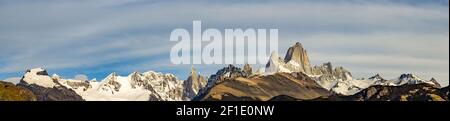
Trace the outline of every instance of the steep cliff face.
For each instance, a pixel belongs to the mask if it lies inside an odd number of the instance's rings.
[[[338,94],[347,95],[352,95],[372,85],[379,85],[398,86],[408,84],[420,84],[425,83],[433,85],[439,89],[440,85],[433,77],[431,80],[424,80],[413,74],[403,74],[397,78],[388,80],[383,78],[379,75],[377,75],[368,79],[354,79],[351,73],[348,69],[339,66],[335,67],[330,62],[324,63],[320,65],[315,66],[311,66],[308,55],[305,49],[299,42],[289,48],[283,61],[276,52],[272,53],[268,63],[266,65],[265,71],[264,75],[272,75],[278,73],[293,73],[298,72],[303,73],[307,75],[313,79],[320,85],[324,88],[328,90],[332,91]]]
[[[183,96],[183,100],[192,100],[192,98],[196,96],[199,93],[200,89],[204,88],[206,86],[206,82],[207,83],[205,78],[197,73],[197,71],[192,67],[190,76],[189,76],[187,80],[185,80],[183,84],[184,88]]]
[[[254,74],[253,71],[253,69],[250,64],[245,64],[243,68],[244,73],[248,74],[249,76]]]
[[[441,88],[437,88],[433,85],[424,83],[420,84],[406,85],[397,86],[377,85],[371,86],[353,95],[346,96],[344,95],[338,95],[334,94],[327,97],[320,97],[315,99],[307,100],[301,99],[286,95],[281,95],[273,97],[268,101],[449,101],[448,96],[449,91],[448,90],[449,87]]]

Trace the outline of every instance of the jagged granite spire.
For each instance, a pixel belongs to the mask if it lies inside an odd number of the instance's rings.
[[[253,70],[251,66],[249,64],[245,64],[243,68],[243,71],[249,76],[253,74]]]
[[[300,71],[301,71],[307,74],[311,74],[311,68],[308,55],[307,52],[304,48],[301,43],[297,42],[293,46],[289,48],[285,56],[284,61],[286,63],[292,63],[294,62],[300,66]]]
[[[183,83],[184,91],[183,96],[183,100],[189,100],[198,94],[199,90],[205,87],[206,85],[206,79],[202,76],[198,74],[197,74],[196,70],[193,65],[191,68],[191,73],[187,80]]]

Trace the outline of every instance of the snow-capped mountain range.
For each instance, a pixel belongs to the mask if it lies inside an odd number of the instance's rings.
[[[415,84],[426,83],[434,85],[437,87],[441,87],[434,78],[430,80],[424,80],[413,74],[403,74],[399,77],[394,79],[387,80],[383,79],[380,75],[376,75],[367,79],[353,79],[352,74],[346,69],[342,67],[337,67],[333,68],[332,64],[330,62],[317,66],[311,66],[307,52],[298,41],[295,45],[289,48],[283,61],[276,52],[272,52],[270,59],[265,68],[265,75],[271,75],[275,73],[282,72],[290,73],[295,72],[301,72],[306,74],[312,78],[316,80],[316,82],[324,88],[332,91],[339,94],[346,95],[352,95],[370,86],[375,85],[381,85],[398,86],[406,84]]]
[[[426,83],[434,85],[437,87],[441,87],[439,83],[433,78],[429,80],[426,80],[422,79],[416,75],[412,74],[403,74],[396,78],[388,80],[385,79],[378,74],[374,76],[369,78],[369,80],[373,81],[372,84],[375,85],[382,85],[393,86],[397,86],[407,84],[417,84]]]
[[[167,74],[151,71],[142,73],[138,72],[134,72],[126,76],[122,76],[113,72],[105,78],[100,81],[95,79],[91,80],[66,79],[62,78],[56,74],[49,76],[46,70],[42,68],[28,69],[17,85],[27,88],[34,92],[37,96],[37,100],[76,100],[99,101],[188,101],[208,91],[217,84],[224,80],[240,77],[245,78],[250,78],[255,75],[260,76],[265,79],[270,75],[279,75],[277,77],[283,77],[278,73],[287,73],[289,74],[302,73],[313,80],[322,88],[340,95],[353,95],[371,86],[375,85],[396,86],[426,83],[440,89],[440,84],[433,78],[430,80],[425,80],[413,74],[403,74],[396,78],[392,79],[385,79],[378,74],[366,79],[354,79],[350,71],[342,67],[335,67],[329,62],[314,66],[310,64],[309,58],[307,52],[299,42],[289,48],[284,59],[280,58],[277,52],[272,53],[266,67],[253,72],[251,66],[246,64],[243,70],[235,66],[231,65],[220,70],[215,74],[212,75],[207,79],[203,77],[192,67],[190,76],[185,80],[179,80],[174,74]]]
[[[112,73],[104,79],[100,81],[92,80],[90,81],[86,80],[64,79],[54,73],[50,78],[45,69],[40,68],[36,68],[27,71],[19,84],[22,85],[28,85],[32,84],[45,89],[45,88],[62,87],[72,90],[77,94],[82,97],[83,100],[92,101],[177,101],[190,100],[199,90],[199,86],[203,86],[206,81],[202,82],[198,78],[204,78],[194,72],[191,74],[195,75],[194,79],[190,76],[188,80],[185,81],[177,79],[177,77],[172,74],[165,74],[152,71],[144,72],[145,73],[134,72],[126,76],[121,76],[116,73]],[[194,82],[196,86],[191,86]],[[198,83],[202,85],[197,86]],[[183,94],[188,92],[189,94]],[[190,93],[196,92],[193,94]]]

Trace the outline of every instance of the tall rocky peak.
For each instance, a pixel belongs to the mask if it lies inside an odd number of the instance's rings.
[[[129,77],[130,77],[132,81],[137,81],[142,79],[139,78],[143,75],[142,74],[136,71],[134,72],[130,74],[129,73]]]
[[[307,52],[303,47],[301,43],[297,42],[296,42],[294,46],[290,47],[287,52],[285,57],[284,62],[287,63],[290,61],[292,61],[296,62],[302,66],[303,67],[311,66],[310,65],[309,59],[307,53]]]
[[[183,96],[183,100],[191,100],[191,98],[196,96],[200,90],[206,86],[206,79],[202,76],[197,73],[196,69],[192,66],[191,69],[191,73],[187,80],[183,83],[184,90]]]
[[[431,78],[430,80],[431,84],[432,82],[436,87],[441,88],[441,86],[437,81],[435,78]]]
[[[276,51],[274,51],[273,53],[272,51],[270,58],[269,57],[269,61],[266,65],[266,68],[275,67],[281,66],[279,65],[285,62],[282,62],[282,59],[281,59]],[[276,69],[274,68],[273,68],[271,69]],[[274,70],[272,71],[277,71],[275,70]]]
[[[324,69],[325,67],[327,71],[332,72],[333,68],[333,67],[331,63],[332,62],[326,62],[328,63],[324,63],[323,65]]]
[[[246,74],[251,75],[253,74],[253,72],[252,68],[249,64],[245,64],[243,68],[243,70]]]
[[[403,74],[398,78],[401,79],[420,79],[418,77],[413,74],[409,73],[410,74]]]
[[[28,89],[21,87],[15,85],[15,84],[8,82],[4,82],[0,80],[0,101],[35,101],[37,100],[35,95]]]
[[[289,48],[283,61],[276,52],[272,53],[268,63],[266,64],[265,73],[266,75],[270,75],[281,72],[291,73],[296,72],[301,72],[305,74],[313,76],[320,76],[317,80],[324,80],[328,81],[339,80],[352,80],[352,74],[346,69],[342,67],[337,66],[337,67],[334,66],[329,62],[316,66],[312,66],[309,59],[307,52],[303,45],[298,42]]]
[[[56,80],[49,76],[46,70],[42,68],[33,68],[35,69],[30,69],[26,71],[26,72],[19,83],[16,85],[19,87],[25,88],[31,91],[35,95],[37,100],[40,101],[78,101],[85,100],[74,91],[62,85]]]

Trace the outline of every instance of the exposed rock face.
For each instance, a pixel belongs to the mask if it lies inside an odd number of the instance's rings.
[[[92,86],[89,81],[76,80],[64,81],[61,80],[60,83],[64,85],[65,84],[71,87],[76,90],[80,89],[85,91],[92,88]]]
[[[338,67],[334,68],[330,62],[322,64],[323,65],[311,67],[313,66],[311,66],[307,52],[302,45],[298,42],[293,45],[295,46],[290,47],[287,52],[285,58],[283,62],[280,62],[278,58],[277,54],[272,54],[273,56],[269,61],[268,65],[265,67],[270,67],[270,63],[275,63],[271,65],[279,65],[277,70],[273,70],[273,71],[280,72],[300,72],[304,73],[308,75],[325,75],[325,77],[333,77],[337,79],[347,80],[347,75],[351,76],[351,73],[347,70],[342,67]]]
[[[357,101],[448,101],[448,94],[444,94],[448,91],[448,87],[440,89],[435,87],[435,86],[430,84],[422,83],[423,84],[405,85],[397,86],[393,86],[377,85],[371,86],[354,95],[348,96],[332,96],[326,99],[317,99],[320,100],[334,100]]]
[[[301,43],[297,42],[295,45],[289,48],[285,56],[284,61],[286,63],[293,63],[298,64],[299,68],[299,71],[296,72],[303,72],[307,74],[310,74],[311,72],[311,68],[308,56],[306,51],[303,47]]]
[[[277,52],[272,52],[268,63],[266,64],[265,73],[266,75],[270,75],[278,72],[290,72],[290,70],[288,70],[284,67],[285,65],[285,64],[281,58],[279,56]]]
[[[418,84],[424,82],[424,80],[423,80],[417,76],[413,74],[402,74],[398,79],[397,83],[396,83],[397,85],[406,84]],[[435,84],[432,82],[430,82],[430,84]]]
[[[122,85],[122,84],[118,82],[118,75],[114,72],[112,73],[105,78],[103,82],[104,82],[104,83],[100,85],[99,89],[104,91],[106,92],[110,92],[111,94],[115,94],[114,93],[119,91]]]
[[[305,74],[316,80],[316,82],[324,88],[332,91],[339,94],[346,95],[352,95],[372,85],[380,85],[397,86],[407,84],[417,84],[426,83],[434,85],[438,88],[440,87],[439,83],[434,79],[427,81],[423,80],[412,74],[402,74],[399,78],[390,80],[383,79],[380,75],[376,75],[368,80],[362,79],[353,79],[352,75],[349,70],[342,67],[334,67],[330,62],[317,66],[311,67],[307,52],[306,51],[301,44],[297,42],[296,44],[289,48],[284,60],[283,62],[276,52],[273,52],[266,66],[265,71],[265,75],[270,75],[283,72],[288,73],[300,72]]]
[[[41,68],[37,68],[35,69],[27,70],[21,81],[17,84],[17,86],[29,89],[36,96],[38,101],[81,101],[84,99],[83,98],[72,90],[62,85],[56,80],[54,80],[49,76],[48,75],[47,71]]]
[[[327,62],[329,63],[325,63],[320,66],[314,66],[313,68],[313,72],[311,72],[315,75],[323,75],[321,74],[333,75],[333,68],[331,62]]]
[[[192,98],[196,96],[199,93],[200,89],[204,88],[206,85],[206,81],[204,77],[198,74],[197,74],[196,70],[192,67],[190,76],[189,76],[187,80],[185,80],[183,84],[184,88],[183,96],[183,100],[192,100]]]
[[[150,89],[149,84],[140,77],[144,76],[140,73],[135,71],[136,72],[134,72],[129,75],[130,79],[130,86],[133,88],[141,87],[141,86],[145,88],[146,89]]]
[[[144,73],[143,72],[143,77],[142,77],[145,82],[149,84],[146,85],[152,85],[145,89],[147,89],[153,93],[149,95],[156,95],[162,98],[158,98],[159,101],[182,101],[183,91],[183,81],[178,79],[175,75],[171,74],[164,74],[156,72],[151,71]],[[156,92],[152,92],[154,90]]]
[[[77,91],[85,97],[90,100],[139,100],[143,101],[147,100],[154,101],[181,101],[183,94],[183,81],[177,79],[174,75],[170,74],[165,74],[149,71],[144,73],[134,72],[126,76],[120,76],[114,72],[100,82],[100,84],[91,90],[83,91]]]
[[[0,81],[0,101],[35,101],[37,100],[35,95],[29,90],[25,88],[16,86],[12,83]]]
[[[92,88],[91,82],[86,80],[80,80],[68,79],[64,79],[55,74],[53,74],[52,77],[52,79],[57,81],[58,82],[62,85],[66,87],[69,87],[74,90],[81,90],[85,91]]]
[[[198,90],[204,86],[206,82],[204,78],[196,74],[195,69],[193,72],[192,83],[185,83],[191,87],[191,91],[189,88],[186,92],[191,94],[184,94],[185,85],[183,85],[184,81],[178,79],[172,74],[166,74],[149,71],[144,73],[134,72],[126,76],[121,76],[116,73],[112,73],[100,82],[96,81],[79,80],[71,79],[64,79],[55,74],[52,77],[48,76],[47,71],[41,68],[27,70],[27,71],[22,78],[18,86],[28,89],[35,95],[37,100],[44,101],[76,101],[80,100],[99,101],[179,101],[191,99],[198,93]]]
[[[380,81],[382,83],[386,82],[387,80],[382,77],[378,74],[376,74],[376,75],[368,78],[369,80],[376,81]]]
[[[57,82],[50,77],[47,72],[47,71],[41,68],[33,68],[35,69],[31,69],[27,70],[19,83],[19,85],[22,81],[22,83],[33,84],[48,88],[51,88],[57,85]]]
[[[50,88],[43,87],[35,84],[33,84],[19,83],[18,86],[22,87],[27,88],[33,92],[36,96],[38,101],[84,101],[84,99],[74,91],[70,89],[63,86],[57,86]]]
[[[336,67],[334,70],[334,72],[332,72],[333,76],[337,78],[337,79],[348,80],[352,80],[352,74],[347,70],[342,67]]]
[[[448,102],[449,100],[448,96],[449,94],[449,86],[447,86],[447,87],[439,89],[439,92],[444,95],[441,95],[446,99],[447,99]]]
[[[251,75],[253,74],[253,70],[251,66],[249,64],[245,64],[243,70],[246,74]]]
[[[432,78],[428,81],[432,83],[437,87],[440,88],[441,86],[437,81],[435,78]]]
[[[260,68],[256,70],[253,74],[253,75],[257,75],[260,76],[264,75],[265,71],[264,72],[264,68]]]
[[[217,71],[216,74],[211,75],[207,82],[206,86],[199,91],[200,95],[199,93],[194,99],[195,100],[202,100],[198,98],[200,97],[203,97],[212,87],[221,82],[227,79],[232,79],[240,77],[242,77],[246,78],[250,76],[251,75],[245,72],[240,68],[233,65],[229,65],[228,67],[225,67]]]
[[[312,67],[310,64],[307,52],[299,42],[298,41],[295,45],[289,48],[287,53],[286,54],[284,61],[280,61],[281,59],[276,52],[272,53],[271,57],[269,61],[266,65],[266,74],[271,74],[279,72],[285,72],[289,73],[294,72],[300,72],[313,76],[317,75],[318,76],[324,76],[320,78],[323,79],[334,80],[336,79],[347,80],[352,76],[350,72],[344,68],[343,67],[339,67],[333,68],[332,64],[330,62],[322,64],[323,65]]]
[[[329,62],[323,64],[319,66],[314,66],[312,70],[313,70],[312,76],[317,82],[320,85],[325,88],[341,94],[352,94],[355,92],[359,91],[360,88],[366,88],[364,84],[364,86],[360,85],[354,85],[353,81],[354,82],[359,83],[364,81],[356,80],[352,79],[352,75],[349,71],[342,67],[337,67],[333,69],[333,65]]]
[[[241,101],[247,101],[251,100],[262,101],[266,101],[276,96],[281,95],[286,95],[301,99],[314,99],[319,97],[331,95],[331,92],[323,88],[319,85],[313,80],[306,75],[302,73],[277,73],[273,75],[261,76],[253,76],[248,78],[244,77],[229,78],[225,78],[224,80],[217,83],[203,94],[196,98],[196,100],[215,100],[230,101],[234,100]]]

